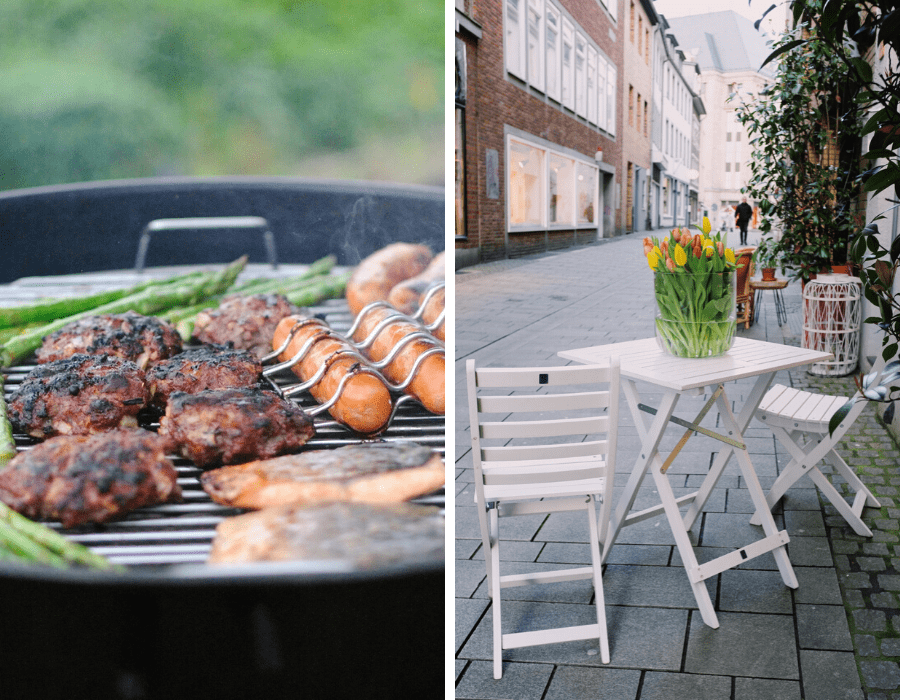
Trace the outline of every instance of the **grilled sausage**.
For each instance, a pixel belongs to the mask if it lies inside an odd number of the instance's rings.
[[[360,262],[351,275],[346,287],[346,296],[349,308],[355,314],[372,302],[386,300],[392,288],[399,283],[424,271],[433,257],[429,248],[423,245],[403,243],[393,243],[377,251]]]
[[[421,297],[433,283],[443,281],[445,277],[445,254],[442,250],[432,259],[427,268],[417,275],[399,283],[392,288],[387,298],[388,303],[402,313],[411,315],[418,309]]]
[[[322,378],[308,390],[318,402],[325,403],[333,397],[345,375],[350,374],[338,400],[328,410],[335,419],[357,432],[364,434],[376,434],[388,426],[392,410],[391,397],[388,388],[380,377],[362,371],[360,360],[344,354],[355,349],[342,338],[334,336],[325,322],[318,319],[289,316],[281,320],[275,330],[273,347],[276,351],[285,341],[296,324],[300,324],[286,349],[279,357],[283,362],[291,359],[312,339],[311,346],[300,361],[291,370],[305,382],[313,378],[323,365],[327,368]]]
[[[396,317],[381,328],[370,345],[362,350],[366,355],[376,361],[384,360],[398,344],[411,334],[424,331],[422,327],[407,320],[390,307],[378,306],[365,312],[352,339],[358,343],[367,339],[382,322],[392,317]],[[413,378],[405,390],[432,413],[443,415],[445,402],[445,357],[443,353],[435,353],[425,358],[417,369]],[[439,346],[436,342],[425,339],[417,339],[406,343],[397,355],[382,371],[392,383],[401,383],[409,377],[419,356],[431,349]]]
[[[445,302],[445,289],[442,288],[435,292],[428,301],[425,306],[421,317],[423,322],[427,326],[432,326],[444,310]],[[433,335],[443,342],[445,342],[445,323],[443,320],[440,325],[435,329],[431,331]],[[427,295],[427,291],[423,297]]]

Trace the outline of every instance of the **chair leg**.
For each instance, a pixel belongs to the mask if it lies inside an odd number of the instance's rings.
[[[493,642],[493,677],[499,680],[502,676],[502,639],[501,616],[501,599],[499,541],[499,530],[498,513],[496,508],[491,508],[490,515],[491,544],[489,555],[491,575],[489,578],[492,603]]]
[[[596,507],[593,499],[590,499],[587,505],[590,539],[589,543],[593,569],[593,580],[599,632],[599,643],[601,662],[605,664],[610,663],[610,657],[602,576],[602,565],[600,551],[600,543],[598,531]]]

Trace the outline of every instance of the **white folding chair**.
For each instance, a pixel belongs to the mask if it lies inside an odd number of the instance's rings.
[[[835,450],[835,446],[853,424],[867,403],[860,399],[859,391],[852,397],[823,395],[794,389],[779,384],[773,386],[764,397],[755,415],[761,421],[766,424],[789,453],[792,459],[776,480],[765,499],[770,509],[781,499],[787,490],[805,475],[809,476],[822,493],[833,505],[858,535],[871,537],[872,533],[860,517],[865,506],[879,508],[880,504],[871,492]],[[851,505],[819,468],[818,464],[823,461],[829,463],[844,479],[854,495]],[[833,433],[829,435],[829,421],[836,411],[851,400],[855,402]],[[880,360],[873,373],[876,383],[884,365]],[[758,515],[754,515],[750,522],[759,525]]]
[[[602,581],[601,548],[607,537],[615,464],[619,395],[619,365],[616,357],[609,364],[538,368],[476,368],[473,359],[466,362],[468,399],[473,447],[476,501],[487,569],[487,580],[492,601],[494,678],[502,677],[502,649],[595,638],[599,640],[602,663],[610,662]],[[586,510],[592,566],[526,574],[500,575],[499,517],[573,510]],[[597,612],[597,624],[503,634],[501,628],[501,590],[507,587],[574,580],[592,578]]]

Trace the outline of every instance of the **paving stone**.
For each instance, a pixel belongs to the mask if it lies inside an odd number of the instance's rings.
[[[879,574],[877,577],[878,584],[883,590],[900,591],[900,576],[896,575]]]
[[[881,593],[875,593],[870,596],[871,603],[873,607],[882,608],[897,608],[897,598],[895,594],[888,592]]]
[[[810,700],[864,700],[865,696],[853,654],[849,652],[802,650],[799,653],[803,677],[804,697]]]
[[[537,664],[503,663],[503,677],[496,681],[493,677],[492,662],[473,661],[456,687],[456,699],[475,698],[483,700],[495,700],[515,698],[517,700],[541,700],[553,670],[551,665]]]
[[[610,643],[611,667],[638,669],[676,671],[680,669],[688,614],[687,610],[607,606],[607,624]],[[523,631],[540,627],[538,623],[551,621],[552,626],[586,625],[596,623],[596,608],[592,605],[581,605],[503,601],[504,633]],[[602,665],[598,652],[599,640],[585,640],[504,650],[504,660],[598,667]],[[463,657],[488,660],[492,658],[492,632],[491,611],[487,612],[459,654]],[[674,643],[660,644],[661,638]]]
[[[637,695],[642,671],[605,668],[564,667],[556,669],[544,700],[570,700],[574,698],[590,698],[600,700],[633,700]]]
[[[869,660],[862,660],[860,663],[860,672],[866,687],[890,690],[894,690],[900,687],[900,666],[895,662],[891,661]]]
[[[893,637],[891,638],[883,638],[881,641],[880,648],[882,655],[890,657],[900,657],[900,638]]]
[[[863,609],[850,612],[856,629],[862,631],[871,631],[878,632],[886,630],[886,618],[884,612],[876,610]]]
[[[637,545],[623,545],[617,542],[611,550],[606,564],[616,565],[667,566],[672,555],[673,547],[669,546]],[[556,545],[552,543],[547,545],[548,550]]]
[[[845,651],[853,651],[854,647],[847,621],[847,617],[843,606],[805,605],[798,605],[796,609],[798,641],[801,649],[821,649]]]
[[[802,604],[840,605],[843,601],[837,575],[833,569],[823,568],[793,567],[799,584],[793,593],[795,603]],[[860,594],[860,604],[856,607],[865,607]],[[859,595],[858,591],[851,591]]]
[[[859,634],[853,636],[853,642],[857,655],[862,656],[880,656],[878,648],[877,640],[873,635]]]
[[[800,678],[796,655],[783,653],[787,649],[796,648],[797,642],[792,618],[788,616],[719,612],[717,616],[721,627],[715,630],[705,625],[697,612],[692,615],[684,670],[689,673],[794,679]]]
[[[785,526],[789,533],[795,536],[802,537],[823,537],[827,535],[821,512],[817,511],[786,511],[784,514]]]
[[[860,545],[856,542],[840,540],[836,540],[832,542],[832,547],[835,554],[853,554],[859,551]],[[888,545],[879,544],[886,549]],[[867,544],[871,546],[874,543],[865,543],[863,546]]]
[[[455,603],[455,649],[458,651],[464,643],[467,637],[485,611],[489,604],[488,600],[456,598]]]
[[[822,566],[832,567],[834,563],[827,537],[801,537],[792,535],[788,547],[789,556],[793,566]]]
[[[790,614],[792,610],[791,588],[786,587],[778,571],[757,571],[727,570],[720,575],[720,597],[718,609],[723,611]]]
[[[873,572],[882,571],[886,571],[886,566],[883,558],[879,557],[856,557],[856,562],[861,570]]]
[[[457,560],[455,563],[455,584],[456,596],[462,598],[468,598],[472,596],[486,577],[486,568],[484,562],[479,560]]]
[[[842,572],[840,578],[841,585],[845,588],[854,588],[859,589],[870,588],[872,584],[872,579],[869,573],[863,572]]]
[[[878,555],[889,556],[890,554],[889,549],[887,544],[883,543],[869,542],[862,543],[862,552],[868,555]],[[852,553],[856,550],[854,550],[846,553]]]
[[[603,577],[606,605],[648,606],[691,609],[696,608],[697,604],[686,573],[682,567],[623,566],[608,565]],[[706,584],[712,597],[715,593],[715,580],[708,580]]]
[[[731,679],[719,676],[647,672],[641,691],[641,700],[670,700],[674,698],[689,698],[693,700],[720,700],[731,695]]]
[[[798,681],[777,680],[753,678],[735,678],[735,700],[801,700],[801,687]]]

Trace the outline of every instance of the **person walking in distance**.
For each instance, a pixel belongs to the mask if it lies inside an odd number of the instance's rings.
[[[740,230],[740,245],[747,245],[747,233],[749,222],[752,216],[753,211],[751,206],[747,202],[747,198],[745,195],[740,203],[736,208],[735,212],[736,216],[735,220],[735,224]]]

